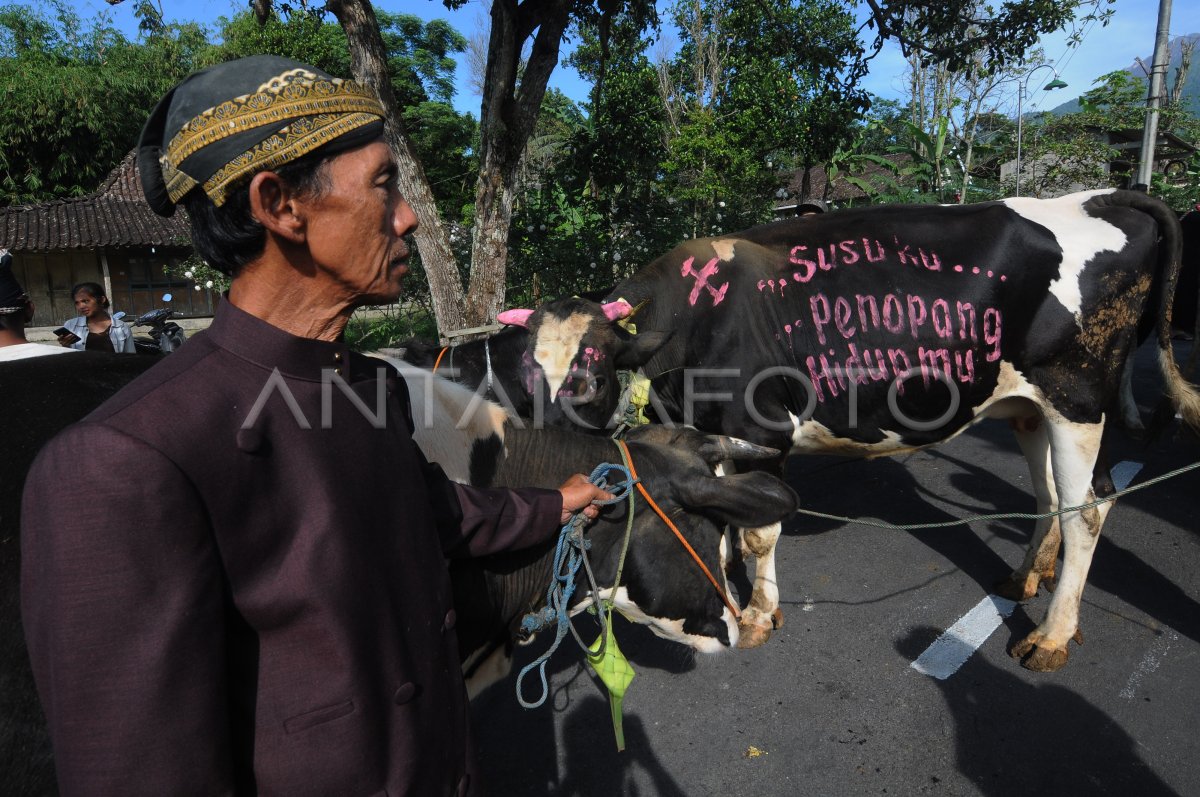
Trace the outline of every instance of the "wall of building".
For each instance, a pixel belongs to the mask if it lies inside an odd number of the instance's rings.
[[[106,260],[110,281],[110,298],[113,311],[124,311],[130,319],[163,305],[163,294],[172,294],[171,305],[179,317],[212,317],[216,293],[209,290],[196,291],[191,280],[165,274],[164,266],[177,264],[186,258],[191,250],[146,247],[103,250],[67,250],[49,253],[13,252],[14,273],[34,303],[35,313],[31,326],[59,326],[63,321],[76,315],[70,289],[80,282],[93,282],[105,286],[104,267]]]

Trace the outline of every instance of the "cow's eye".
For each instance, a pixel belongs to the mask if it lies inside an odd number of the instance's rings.
[[[603,394],[607,383],[606,377],[599,375],[593,377],[592,384],[594,391],[598,394]]]

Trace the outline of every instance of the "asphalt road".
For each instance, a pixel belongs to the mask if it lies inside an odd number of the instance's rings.
[[[510,679],[486,692],[474,704],[483,770],[493,795],[996,795],[1200,795],[1200,470],[1125,496],[1111,512],[1104,527],[1080,610],[1084,645],[1072,646],[1068,666],[1051,674],[1026,671],[1006,651],[1039,621],[1050,600],[1045,592],[1013,611],[959,669],[942,681],[910,667],[938,636],[986,598],[992,585],[1020,564],[1033,522],[995,519],[942,530],[907,532],[802,518],[787,523],[777,553],[785,625],[761,648],[702,657],[624,622],[617,637],[638,674],[625,699],[626,752],[615,752],[606,695],[566,643],[551,663],[551,697],[541,709],[520,709]],[[898,458],[869,461],[793,456],[787,476],[807,509],[903,524],[941,521],[999,512],[1034,512],[1027,468],[1006,425],[988,421],[946,445]],[[1200,440],[1177,426],[1150,445],[1121,432],[1111,436],[1111,461],[1141,464],[1133,485],[1200,459]],[[1149,411],[1155,379],[1150,345],[1139,356],[1139,399]],[[518,666],[540,653],[549,640],[538,640],[518,658]]]

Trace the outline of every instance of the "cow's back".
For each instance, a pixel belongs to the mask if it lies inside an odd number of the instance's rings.
[[[651,299],[636,321],[640,329],[675,329],[675,338],[645,369],[653,376],[666,374],[663,393],[677,401],[683,393],[684,369],[735,367],[748,374],[785,367],[810,382],[817,399],[812,418],[838,436],[881,439],[893,381],[914,372],[916,389],[899,390],[901,404],[930,390],[948,392],[934,382],[952,383],[961,398],[956,414],[936,429],[902,432],[906,444],[923,444],[940,439],[971,420],[977,408],[995,400],[1010,370],[1025,375],[1037,389],[1052,391],[1068,414],[1081,420],[1095,415],[1094,391],[1109,389],[1112,336],[1141,315],[1156,265],[1158,225],[1138,207],[1144,195],[1098,190],[1047,201],[1021,198],[962,206],[882,206],[791,219],[716,238],[688,241],[646,267],[612,293],[633,303]],[[860,408],[882,408],[878,418],[849,417],[850,394]],[[785,402],[796,416],[806,403],[801,390],[792,389]],[[945,407],[944,395],[914,405]],[[737,434],[746,430],[725,426],[708,430]]]

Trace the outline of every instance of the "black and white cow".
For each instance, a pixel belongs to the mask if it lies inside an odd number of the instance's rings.
[[[616,409],[622,394],[616,371],[636,369],[646,362],[669,336],[669,332],[633,336],[612,322],[629,313],[629,305],[615,302],[601,305],[585,299],[571,298],[549,303],[537,311],[513,310],[502,312],[499,320],[511,326],[485,338],[446,347],[415,341],[406,342],[403,360],[464,385],[511,410],[514,416],[531,421],[535,427],[549,426],[583,429],[603,429]]]
[[[500,405],[479,401],[473,391],[393,360],[409,384],[417,444],[453,479],[481,486],[556,486],[571,472],[588,472],[602,462],[622,463],[617,445],[605,437],[559,428],[534,429],[512,423]],[[799,499],[780,479],[760,471],[717,478],[712,470],[718,463],[778,456],[778,451],[688,429],[655,427],[633,432],[627,438],[630,456],[646,490],[675,523],[729,596],[725,575],[726,546],[723,525],[759,526],[777,522],[795,512]],[[634,526],[620,586],[612,590],[628,511],[624,501],[605,510],[586,532],[601,599],[610,599],[627,619],[647,625],[657,635],[708,653],[737,644],[738,623],[725,600],[667,527],[639,497],[635,503]],[[507,672],[520,618],[543,601],[550,576],[553,545],[538,549],[451,563],[460,648],[472,695]],[[595,597],[581,584],[575,611],[583,610]]]
[[[1171,349],[1167,317],[1180,265],[1179,221],[1165,205],[1140,193],[1102,189],[1049,200],[1019,198],[962,206],[880,206],[787,220],[716,238],[686,241],[614,289],[609,299],[646,304],[635,319],[639,331],[670,331],[674,335],[646,366],[659,415],[787,451],[876,456],[905,452],[948,439],[982,417],[1009,418],[1030,468],[1040,512],[1081,505],[1112,487],[1096,467],[1105,416],[1114,408],[1122,366],[1147,303],[1155,297],[1161,365],[1167,392],[1190,426],[1200,425],[1200,393],[1181,377]],[[1096,541],[1111,504],[1038,522],[1025,560],[1000,590],[1022,601],[1053,582],[1060,541],[1064,549],[1064,567],[1044,621],[1012,650],[1032,670],[1054,670],[1066,664],[1069,640],[1078,633],[1078,609]],[[740,630],[744,646],[765,642],[779,616],[774,567],[778,525],[744,531],[743,544],[757,556],[755,587]]]

